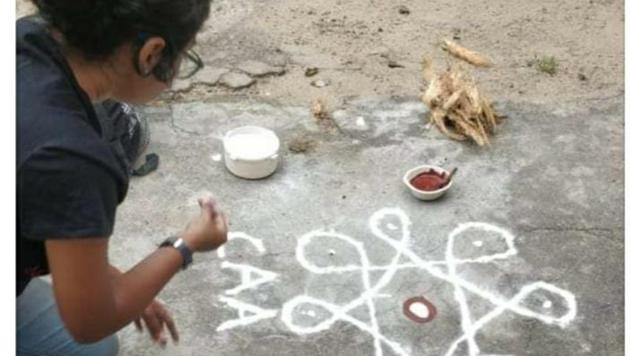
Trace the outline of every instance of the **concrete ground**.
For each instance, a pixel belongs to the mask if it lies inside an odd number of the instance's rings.
[[[121,355],[623,355],[624,158],[623,145],[623,1],[530,0],[428,1],[299,0],[287,1],[214,0],[212,16],[196,40],[206,68],[190,80],[176,83],[172,90],[143,110],[150,122],[152,141],[149,151],[160,155],[160,168],[149,176],[133,179],[127,199],[118,211],[116,230],[110,245],[110,259],[126,270],[150,253],[162,239],[181,230],[197,210],[196,197],[213,191],[229,215],[232,235],[223,253],[198,254],[191,269],[177,275],[160,295],[172,311],[181,332],[181,343],[162,350],[129,326],[120,333]],[[491,58],[495,65],[488,70],[470,70],[484,92],[499,102],[499,111],[509,116],[488,148],[453,142],[426,125],[425,110],[417,98],[424,87],[418,65],[423,57],[433,57],[439,66],[452,61],[435,45],[446,36]],[[245,181],[228,174],[221,159],[221,136],[229,129],[251,123],[276,130],[282,142],[282,166],[274,176],[260,181]],[[400,180],[406,169],[426,163],[459,169],[453,187],[443,199],[430,203],[417,201]],[[340,129],[336,134],[320,131],[308,108],[319,97],[327,102]],[[297,138],[313,140],[317,144],[306,153],[292,153],[287,146]],[[554,76],[540,71],[536,60],[553,56],[558,67]],[[18,17],[34,11],[29,1],[16,0]],[[415,317],[403,313],[407,302],[414,302]],[[436,308],[431,321],[419,323],[430,310]],[[317,68],[318,74],[305,76],[306,68]]]
[[[163,238],[180,230],[197,210],[195,199],[206,191],[215,193],[230,216],[230,229],[260,240],[259,246],[238,237],[228,243],[222,258],[215,253],[198,254],[193,268],[177,275],[160,295],[174,313],[182,338],[180,345],[161,350],[130,326],[121,333],[122,355],[376,355],[507,354],[530,355],[623,355],[623,97],[590,101],[586,110],[583,105],[540,106],[502,102],[498,109],[508,115],[491,147],[482,148],[447,140],[433,128],[425,128],[424,107],[414,98],[355,98],[332,114],[341,129],[337,135],[320,131],[307,108],[236,97],[227,97],[198,103],[179,103],[145,109],[153,130],[150,151],[160,154],[160,169],[146,177],[133,179],[127,200],[119,209],[116,230],[111,242],[110,258],[122,268],[128,268],[152,251]],[[230,174],[216,155],[223,151],[219,138],[230,129],[248,123],[275,129],[282,141],[282,167],[273,177],[258,181],[244,181]],[[400,180],[407,168],[426,163],[459,168],[454,185],[444,198],[431,204],[414,199]],[[416,324],[402,312],[406,299],[423,296],[438,310],[433,321]],[[318,145],[307,153],[292,153],[286,146],[296,136],[314,140]],[[406,216],[410,222],[408,242],[396,245],[405,236]]]

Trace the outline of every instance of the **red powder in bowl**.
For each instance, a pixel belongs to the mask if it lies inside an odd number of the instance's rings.
[[[417,189],[424,191],[433,191],[437,190],[441,188],[445,185],[446,181],[446,173],[441,174],[432,169],[427,172],[420,173],[410,180],[411,185]]]

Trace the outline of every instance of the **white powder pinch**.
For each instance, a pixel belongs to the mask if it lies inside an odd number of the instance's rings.
[[[275,139],[267,135],[255,133],[236,133],[235,135],[231,136],[226,139],[226,147],[230,154],[234,159],[253,160],[260,160],[271,156],[276,153],[278,147]]]

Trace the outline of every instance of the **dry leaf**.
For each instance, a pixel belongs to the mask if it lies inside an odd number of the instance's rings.
[[[340,130],[337,124],[328,112],[324,103],[322,99],[319,98],[314,101],[311,108],[311,111],[319,126],[324,130],[330,133],[336,133]]]

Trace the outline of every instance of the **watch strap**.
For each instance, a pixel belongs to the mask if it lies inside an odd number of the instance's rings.
[[[193,253],[181,237],[173,236],[168,238],[159,246],[160,248],[165,247],[172,247],[179,251],[183,259],[182,269],[186,269],[193,261],[192,255]]]

